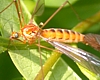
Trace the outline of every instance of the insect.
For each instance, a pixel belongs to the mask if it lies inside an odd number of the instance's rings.
[[[43,27],[48,23],[49,19],[43,24],[41,28],[37,27],[39,26],[34,25],[32,19],[37,12],[37,10],[35,10],[33,14],[31,19],[30,20],[28,24],[23,27],[22,28],[23,17],[21,20],[20,15],[20,14],[18,14],[20,22],[21,26],[20,24],[21,28],[21,32],[14,32],[13,30],[11,37],[10,35],[10,40],[11,40],[15,39],[20,41],[24,43],[28,42],[30,44],[34,43],[37,39],[38,41],[38,38],[41,38],[45,40],[46,39],[48,39],[52,41],[69,42],[67,43],[77,42],[81,42],[83,40],[84,36],[84,35],[81,34],[70,30],[60,29],[56,29],[52,28],[50,29],[46,29],[42,30]],[[19,37],[22,37],[23,39],[24,40],[20,40]],[[42,6],[45,4],[43,3],[40,5]],[[57,10],[59,11],[62,7],[61,7]],[[63,5],[64,6],[67,1],[67,0],[66,1]],[[39,8],[41,7],[37,8],[35,9],[41,9]],[[52,18],[55,14],[51,17],[49,18]],[[17,10],[19,12],[17,13],[21,12]],[[38,3],[37,6],[39,3],[38,1]],[[39,1],[41,0],[37,0]],[[17,4],[15,5],[17,6]],[[19,8],[15,8],[17,9]],[[57,11],[56,12],[57,14]],[[65,36],[62,36],[63,35]],[[70,36],[67,36],[68,35]]]
[[[30,20],[27,25],[26,23],[23,28],[23,24],[22,23],[24,22],[23,15],[21,17],[20,13],[22,13],[22,11],[20,7],[21,7],[20,4],[20,0],[18,0],[18,2],[15,1],[15,3],[13,0],[11,4],[6,7],[2,12],[1,10],[1,16],[3,12],[8,8],[9,8],[10,5],[12,5],[13,1],[15,4],[18,15],[19,20],[21,29],[20,28],[20,32],[16,32],[13,30],[12,29],[12,33],[10,37],[10,41],[15,40],[13,39],[20,41],[24,43],[28,42],[30,44],[34,43],[37,39],[38,41],[38,38],[43,38],[44,37],[49,38],[45,36],[48,36],[47,32],[51,32],[52,34],[52,32],[59,34],[60,31],[65,32],[67,31],[62,31],[65,29],[52,29],[54,28],[50,29],[46,29],[42,30],[42,29],[54,15],[56,15],[57,12],[58,14],[58,10],[59,12],[62,7],[63,9],[63,6],[67,3],[69,2],[66,0],[60,8],[58,8],[58,9],[44,24],[40,27],[42,28],[40,28],[32,22],[34,21],[32,20],[35,14],[38,14],[38,10],[42,7],[44,6],[44,0],[38,0],[37,5],[36,3],[36,7]],[[51,38],[52,41],[52,39],[56,40],[56,38],[54,39],[55,38]],[[21,36],[23,39],[20,39]],[[53,31],[58,31],[56,32]],[[49,37],[50,39],[50,34]],[[60,40],[59,38],[57,39]],[[42,77],[43,79],[43,74]],[[38,5],[39,3],[39,7]],[[70,32],[69,30],[68,32]],[[60,34],[63,34],[61,33]],[[56,36],[58,35],[55,35]],[[75,41],[76,43],[76,40]],[[59,37],[59,35],[58,36]]]
[[[90,53],[78,48],[72,47],[70,45],[59,42],[51,41],[47,41],[57,49],[66,55],[80,65],[85,68],[94,73],[98,76],[100,76],[100,58]]]
[[[95,49],[99,51],[100,51],[100,35],[96,34],[95,34],[89,33],[91,34],[86,34],[84,38],[84,42],[87,43],[89,44],[87,45],[89,45]]]

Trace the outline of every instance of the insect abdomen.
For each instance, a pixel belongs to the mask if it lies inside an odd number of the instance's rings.
[[[52,29],[46,29],[42,30],[41,35],[42,38],[47,38],[49,40],[63,42],[69,43],[73,43],[76,42],[74,43],[78,42],[82,42],[84,37],[84,35],[74,31],[65,29],[56,29],[50,28]]]

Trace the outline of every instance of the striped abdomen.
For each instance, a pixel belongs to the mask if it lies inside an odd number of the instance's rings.
[[[46,29],[42,30],[41,34],[40,32],[42,38],[44,38],[54,41],[64,42],[69,43],[73,43],[82,42],[84,37],[84,35],[74,31],[65,29],[56,29],[52,28],[50,29]]]

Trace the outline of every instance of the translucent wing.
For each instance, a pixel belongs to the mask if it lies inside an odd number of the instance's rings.
[[[57,49],[69,57],[80,65],[92,72],[96,74],[96,75],[100,75],[100,58],[99,58],[96,56],[90,53],[78,48],[71,47],[70,45],[61,43],[59,42],[53,42],[55,41],[51,42],[53,41],[47,41]]]
[[[44,11],[44,10],[45,1],[43,0],[38,0],[34,10],[32,16],[31,20],[32,18],[33,20],[34,15],[40,16]]]
[[[84,42],[86,43],[95,49],[99,51],[100,51],[100,35],[94,34],[89,33],[91,34],[86,34],[84,38]]]

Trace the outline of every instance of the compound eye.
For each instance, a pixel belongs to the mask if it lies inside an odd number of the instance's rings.
[[[15,38],[18,38],[19,36],[20,35],[16,32],[14,35]]]

